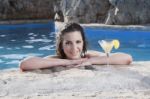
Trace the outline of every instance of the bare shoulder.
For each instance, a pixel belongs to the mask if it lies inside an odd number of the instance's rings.
[[[44,59],[60,59],[60,57],[56,55],[51,55],[44,57]]]
[[[88,50],[90,51],[87,51],[86,56],[91,57],[95,57],[104,56],[105,54],[101,52],[92,50]]]

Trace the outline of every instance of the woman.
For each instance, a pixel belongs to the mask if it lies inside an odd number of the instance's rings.
[[[24,59],[20,64],[20,69],[23,70],[29,70],[46,68],[59,66],[63,66],[74,67],[90,65],[95,64],[93,65],[107,64],[107,58],[103,53],[96,51],[87,51],[87,47],[86,40],[85,38],[83,29],[79,24],[75,23],[69,23],[71,24],[67,24],[63,30],[59,33],[57,34],[56,43],[56,51],[57,55],[55,56],[48,56],[44,58],[36,57],[32,57]],[[123,53],[115,53],[111,55],[109,59],[110,64],[121,65],[127,65],[131,63],[132,62],[132,58],[130,55]]]

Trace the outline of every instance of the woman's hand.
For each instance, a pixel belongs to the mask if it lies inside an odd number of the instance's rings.
[[[76,64],[69,65],[66,67],[79,67],[92,65],[89,60],[88,58],[84,58],[76,60],[71,60],[73,64],[74,63]]]
[[[86,61],[87,62],[84,62],[80,64],[73,66],[76,67],[80,67],[92,65],[90,62]]]

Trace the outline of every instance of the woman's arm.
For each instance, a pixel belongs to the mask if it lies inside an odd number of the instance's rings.
[[[83,59],[73,60],[63,59],[59,59],[55,57],[56,58],[45,57],[47,58],[35,57],[29,57],[31,58],[27,58],[21,61],[20,64],[20,69],[24,71],[25,70],[31,70],[36,69],[47,68],[57,66],[62,66],[75,65],[80,64],[85,60]]]
[[[115,54],[111,54],[109,58],[109,63],[113,65],[128,65],[132,62],[132,58],[129,54],[121,53],[113,53]],[[107,64],[107,57],[103,55],[101,56],[98,55],[94,57],[92,55],[91,57],[89,53],[89,58],[85,61],[86,63],[86,61],[91,63],[92,64],[98,65],[103,64]]]

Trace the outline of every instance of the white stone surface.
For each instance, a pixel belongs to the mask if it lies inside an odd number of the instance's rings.
[[[106,67],[105,65],[93,66],[94,69],[73,68],[60,70],[56,72],[53,72],[49,69],[43,70],[39,70],[24,72],[20,72],[19,70],[13,69],[9,70],[4,70],[0,72],[0,98],[5,99],[20,99],[24,98],[37,99],[55,98],[60,99],[76,99],[74,98],[83,99],[103,99],[110,99],[114,98],[125,99],[133,98],[137,99],[150,98],[150,61],[146,61],[144,62],[133,62],[131,65],[127,66],[116,66]]]

